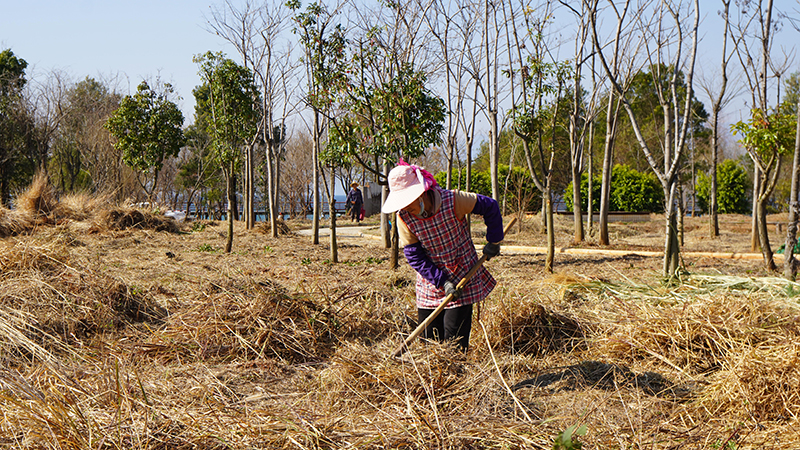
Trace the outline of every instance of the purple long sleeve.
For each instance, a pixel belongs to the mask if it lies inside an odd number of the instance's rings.
[[[498,203],[492,198],[477,193],[477,200],[473,209],[472,213],[482,215],[487,228],[486,235],[487,242],[496,243],[501,242],[504,238],[502,219]]]
[[[403,252],[410,266],[420,274],[425,279],[438,288],[441,288],[442,284],[448,279],[447,275],[430,259],[427,253],[420,242],[404,246]]]

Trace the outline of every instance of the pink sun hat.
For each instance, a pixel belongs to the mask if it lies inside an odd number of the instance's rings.
[[[409,205],[418,198],[426,191],[437,184],[435,180],[431,174],[415,165],[409,165],[401,160],[399,164],[388,173],[388,181],[390,192],[386,200],[381,209],[382,212],[386,214],[397,211]]]

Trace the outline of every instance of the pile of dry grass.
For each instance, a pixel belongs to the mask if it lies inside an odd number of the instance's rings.
[[[795,302],[786,302],[786,285],[791,283],[784,280],[757,280],[735,277],[709,277],[697,276],[676,287],[633,286],[589,283],[582,286],[586,300],[575,314],[592,329],[586,349],[593,356],[602,356],[607,362],[661,374],[686,389],[697,400],[693,407],[694,420],[732,417],[736,420],[754,420],[765,421],[796,419],[800,414],[800,377],[797,370],[800,363],[797,343],[800,339],[800,310]]]
[[[80,345],[100,333],[107,333],[137,322],[156,322],[166,314],[149,296],[112,277],[74,267],[69,259],[69,250],[77,241],[68,234],[53,233],[40,236],[36,242],[8,243],[0,248],[0,305],[6,318],[18,318],[4,324],[2,335],[5,345],[0,346],[0,355],[5,362],[4,367],[15,367],[26,364],[27,358],[17,359],[22,355],[36,353],[43,349],[60,354],[70,345]]]
[[[100,230],[123,230],[131,228],[170,232],[175,233],[180,232],[180,226],[174,219],[147,211],[130,207],[118,207],[120,208],[106,209],[101,211],[97,216],[96,225]]]
[[[291,229],[285,221],[281,219],[276,219],[276,228],[279,235],[287,235],[291,233]],[[257,223],[255,227],[257,231],[261,232],[263,234],[271,234],[271,221],[262,221]]]
[[[77,193],[60,196],[46,174],[38,172],[27,189],[15,198],[15,208],[9,210],[0,206],[0,238],[23,234],[45,225],[55,225],[68,221],[81,221],[94,220],[92,231],[121,230],[130,228],[149,229],[158,231],[179,232],[181,228],[174,219],[150,212],[128,207],[114,208],[110,203],[110,197],[106,195],[94,195],[86,193]]]
[[[285,289],[268,279],[258,280],[240,279],[209,283],[205,286],[201,293],[168,318],[163,329],[148,338],[145,346],[152,355],[164,359],[180,358],[184,360],[232,359],[245,360],[275,357],[291,362],[319,360],[332,353],[336,324],[333,313],[303,296],[290,295]]]
[[[541,304],[527,300],[521,297],[515,298],[508,297],[499,301],[495,310],[486,319],[487,326],[492,330],[490,343],[493,348],[504,352],[524,354],[541,357],[557,352],[569,352],[582,342],[584,332],[581,324],[577,320],[562,313],[549,311]]]

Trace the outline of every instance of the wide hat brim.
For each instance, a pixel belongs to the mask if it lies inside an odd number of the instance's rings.
[[[424,184],[418,183],[399,190],[390,191],[388,196],[381,209],[384,214],[395,212],[409,205],[423,194],[426,190]]]

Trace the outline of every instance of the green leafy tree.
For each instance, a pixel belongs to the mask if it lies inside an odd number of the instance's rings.
[[[325,5],[315,2],[308,5],[305,11],[300,11],[301,4],[300,0],[289,0],[286,6],[296,13],[293,18],[295,25],[293,32],[298,35],[304,52],[304,61],[306,68],[308,89],[304,99],[312,110],[312,128],[313,150],[312,155],[313,177],[313,202],[312,237],[314,245],[319,243],[319,221],[321,213],[320,180],[325,178],[322,168],[322,142],[324,130],[329,124],[325,117],[329,115],[338,91],[345,78],[345,51],[347,43],[344,28],[341,24],[332,25],[337,12],[330,12]],[[343,161],[330,157],[323,163],[331,168],[331,184],[324,182],[329,205],[334,205],[333,193],[335,189],[335,172],[337,167],[341,167]],[[338,262],[338,247],[336,233],[336,214],[330,214],[330,243],[331,261]]]
[[[772,271],[777,271],[769,241],[766,219],[768,201],[775,189],[783,157],[793,152],[795,135],[796,121],[795,116],[788,114],[782,114],[778,112],[767,115],[760,109],[753,109],[750,120],[736,123],[732,127],[733,133],[743,136],[740,140],[758,169],[761,177],[758,189],[753,195],[756,206],[756,224],[758,231],[759,242],[766,267]]]
[[[352,64],[339,67],[346,72],[339,72],[336,96],[332,98],[338,111],[345,111],[342,115],[330,118],[332,124],[329,144],[321,156],[322,160],[337,165],[358,164],[373,175],[382,186],[387,183],[384,168],[402,158],[410,161],[424,154],[425,150],[433,144],[439,143],[444,129],[445,106],[444,101],[427,88],[427,75],[409,63],[402,63],[385,68],[377,67],[374,63],[381,55],[387,57],[394,50],[380,46],[381,39],[373,39],[368,35],[364,41],[353,46]],[[390,265],[397,268],[399,257],[399,249],[395,223],[392,219],[391,244],[392,249]],[[376,70],[384,72],[374,76]],[[366,81],[382,79],[386,81]]]
[[[169,99],[174,90],[170,84],[165,84],[160,92],[150,87],[144,80],[137,88],[137,93],[132,96],[126,96],[121,102],[119,107],[106,122],[106,126],[116,140],[114,147],[122,151],[122,158],[125,163],[140,174],[139,182],[151,201],[157,186],[158,175],[166,158],[176,156],[185,142],[182,127],[184,118],[182,113],[175,103]]]
[[[16,57],[9,48],[0,52],[0,203],[10,206],[12,190],[25,185],[29,182],[33,174],[33,167],[25,157],[26,149],[29,145],[26,141],[25,130],[30,128],[32,121],[23,105],[23,89],[26,84],[25,71],[28,63],[23,59]]]
[[[226,183],[228,233],[225,252],[229,254],[232,248],[235,195],[235,175],[241,168],[244,147],[256,134],[260,114],[255,107],[259,94],[250,70],[225,57],[221,52],[214,53],[209,51],[202,55],[195,56],[194,61],[200,66],[199,74],[207,88],[207,95],[201,95],[202,89],[194,91],[197,102],[196,110],[201,115],[205,114],[207,132],[210,138],[210,150],[213,160],[223,173]]]
[[[745,214],[749,213],[751,206],[748,201],[747,192],[749,184],[747,172],[740,162],[733,160],[725,160],[719,164],[717,169],[718,189],[717,193],[718,211],[724,214]],[[701,172],[698,178],[697,186],[698,202],[701,209],[707,212],[710,203],[711,177]]]

